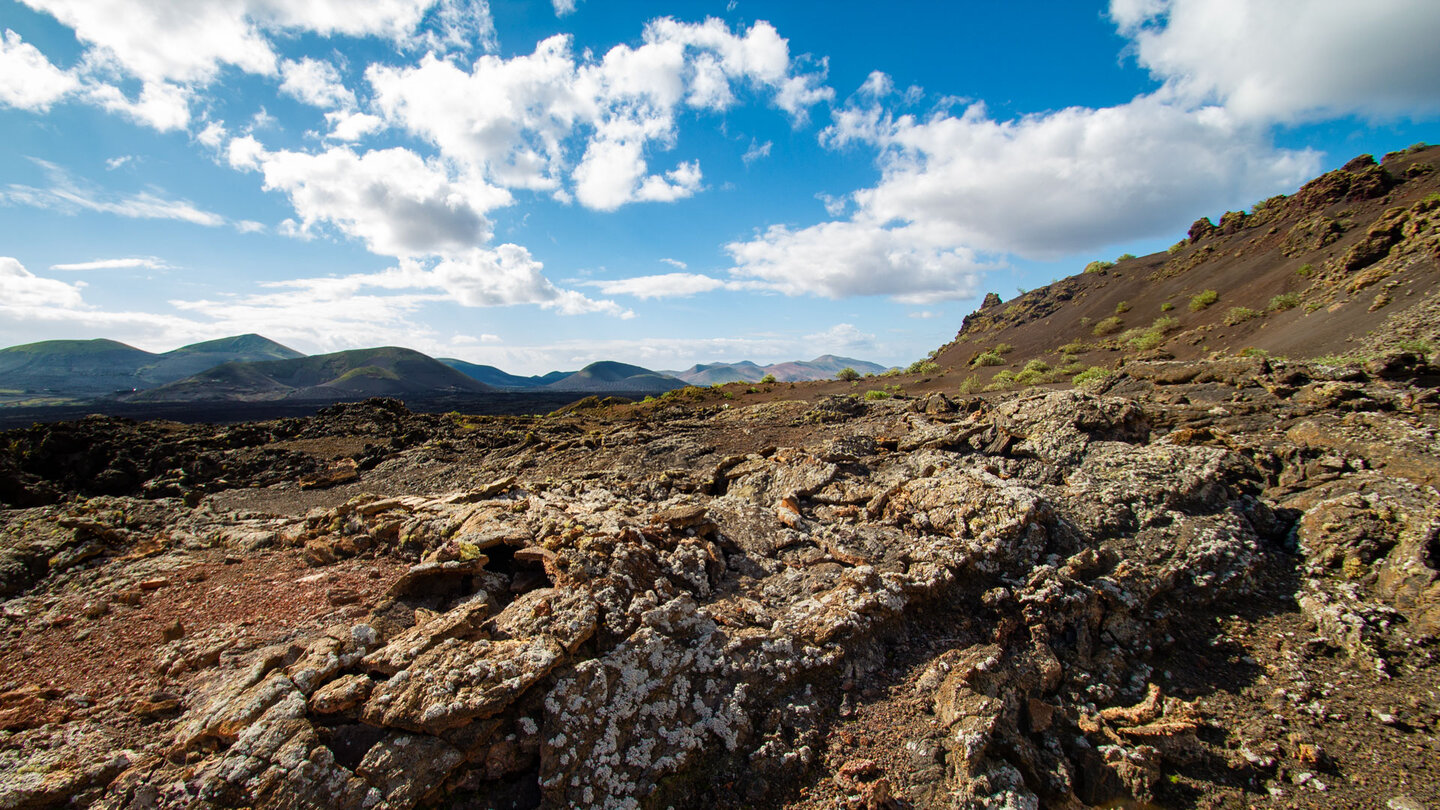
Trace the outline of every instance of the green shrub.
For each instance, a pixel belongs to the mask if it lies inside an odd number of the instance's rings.
[[[1116,258],[1116,263],[1123,261],[1131,260],[1136,258],[1135,254],[1128,253],[1124,253]]]
[[[1167,312],[1171,311],[1175,308],[1173,303],[1169,302],[1163,302],[1160,308],[1162,312]]]
[[[1271,311],[1284,311],[1294,308],[1300,304],[1300,297],[1298,293],[1294,292],[1287,292],[1272,297],[1267,305],[1267,309]]]
[[[1086,274],[1097,273],[1105,271],[1114,267],[1114,262],[1096,260],[1098,261],[1093,261],[1086,265],[1083,271]]]
[[[911,364],[906,371],[911,374],[926,374],[935,373],[940,370],[940,366],[936,363],[930,360],[920,360]]]
[[[1261,317],[1263,313],[1250,308],[1241,306],[1242,307],[1233,307],[1228,310],[1225,316],[1224,321],[1225,325],[1230,326],[1236,325],[1257,318]]]
[[[972,361],[972,365],[977,366],[995,366],[1004,365],[1005,361],[999,354],[992,350],[979,355]]]
[[[989,384],[985,386],[984,390],[988,391],[1003,390],[1010,387],[1015,383],[1016,375],[1011,371],[1007,369],[1000,372],[994,376]]]
[[[1182,239],[1172,245],[1167,249],[1167,253],[1173,255],[1186,248],[1189,244],[1188,238],[1186,239]]]
[[[1178,319],[1170,316],[1162,316],[1154,321],[1151,326],[1151,330],[1157,330],[1163,333],[1168,333],[1179,328],[1180,322]]]
[[[869,400],[881,400],[888,399],[892,396],[889,391],[871,389],[865,392],[864,399]]]
[[[1126,342],[1135,349],[1144,351],[1156,348],[1164,342],[1164,337],[1162,334],[1152,330],[1131,330],[1140,332],[1129,338]]]
[[[1122,301],[1117,304],[1115,310],[1116,314],[1122,314],[1131,310],[1131,305],[1126,301]]]
[[[1068,355],[1075,355],[1090,351],[1092,347],[1090,345],[1078,340],[1074,340],[1059,347],[1059,351],[1063,354]]]
[[[850,367],[847,367],[840,370],[836,375],[837,380],[852,382],[858,380],[860,377],[859,373],[854,369]]]
[[[776,382],[775,375],[767,373],[767,374],[763,376],[759,382],[762,384],[772,384]]]
[[[960,384],[958,389],[960,393],[969,395],[980,392],[984,388],[977,376],[972,374],[964,379]]]
[[[1309,263],[1304,263],[1296,271],[1297,275],[1303,278],[1306,278],[1313,274],[1314,270],[1313,265]]]
[[[1100,321],[1093,328],[1092,333],[1097,336],[1103,336],[1113,334],[1120,331],[1123,326],[1123,322],[1118,316],[1111,316]]]
[[[1078,386],[1087,387],[1092,387],[1097,386],[1110,378],[1114,372],[1097,366],[1093,366],[1075,375],[1072,379],[1072,383]]]
[[[1247,347],[1239,353],[1241,357],[1254,358],[1268,358],[1270,355],[1268,351],[1254,347]]]
[[[1322,304],[1318,302],[1310,302],[1305,305],[1304,309],[1307,314],[1312,313],[1322,308]]]
[[[1022,371],[1029,372],[1036,372],[1043,373],[1051,370],[1051,366],[1040,359],[1032,359],[1025,364]]]
[[[1010,344],[1002,342],[995,345],[994,351],[999,354],[1006,354],[1013,351],[1014,347]]]
[[[1197,294],[1190,299],[1189,308],[1191,311],[1196,312],[1203,310],[1214,304],[1219,298],[1218,293],[1214,290],[1207,289]]]

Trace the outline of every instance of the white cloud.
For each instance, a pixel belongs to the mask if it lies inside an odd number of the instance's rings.
[[[78,308],[84,306],[79,285],[38,277],[29,271],[16,258],[0,256],[0,309],[13,313],[32,309],[53,308]]]
[[[689,266],[685,262],[671,258],[661,258],[659,261],[663,263],[668,264],[681,270],[685,270]]]
[[[203,145],[213,149],[219,149],[226,139],[228,134],[223,122],[211,121],[195,136],[197,141]]]
[[[586,282],[587,286],[598,287],[605,295],[628,295],[643,299],[685,297],[726,287],[725,281],[701,274],[681,273],[669,273],[613,280]]]
[[[782,225],[773,226],[750,241],[729,243],[726,248],[737,264],[730,272],[739,277],[761,280],[765,287],[788,295],[814,295],[833,299],[854,296],[887,295],[901,302],[917,303],[974,296],[977,289],[977,273],[988,267],[972,250],[954,242],[944,230],[912,224],[890,228],[872,220],[835,221],[795,230]]]
[[[804,339],[807,343],[826,349],[831,353],[838,351],[858,351],[874,349],[876,336],[862,331],[850,323],[840,323],[823,332],[807,335]]]
[[[323,109],[350,108],[356,104],[354,93],[343,85],[338,68],[329,62],[305,57],[300,60],[286,60],[281,65],[281,73],[283,80],[280,85],[281,91],[312,106]]]
[[[129,258],[108,259],[83,262],[51,265],[51,270],[74,271],[88,271],[92,270],[141,268],[154,269],[171,269],[171,265],[156,257],[127,257]]]
[[[0,202],[49,209],[71,214],[86,210],[139,219],[177,220],[210,227],[223,225],[227,222],[221,215],[204,210],[185,200],[168,199],[150,191],[127,195],[104,191],[79,183],[54,164],[36,160],[50,175],[51,187],[43,189],[14,183],[0,191]]]
[[[5,29],[0,39],[0,104],[44,113],[54,103],[75,91],[80,84],[75,77],[52,64],[36,47],[24,42],[13,30]]]
[[[617,45],[598,59],[587,53],[577,58],[569,36],[558,35],[538,43],[533,52],[508,59],[483,55],[468,68],[432,56],[411,67],[371,66],[366,75],[374,90],[375,108],[390,122],[437,146],[442,156],[501,186],[550,191],[558,200],[572,197],[565,180],[573,182],[573,198],[588,207],[606,211],[636,201],[672,201],[699,192],[701,176],[697,160],[681,161],[668,173],[651,173],[651,152],[672,149],[676,141],[676,113],[682,104],[720,111],[735,103],[731,85],[749,84],[770,94],[777,105],[797,118],[811,105],[834,95],[823,84],[823,72],[796,72],[785,41],[768,23],[760,22],[737,34],[716,18],[694,25],[664,18],[646,25],[641,46]]]
[[[421,32],[402,43],[407,49],[443,53],[455,51],[469,52],[477,45],[486,52],[494,52],[498,46],[497,36],[488,2],[484,0],[441,0],[428,12]]]
[[[1125,36],[1133,38],[1139,63],[1166,83],[1166,91],[1191,103],[1218,102],[1237,115],[1250,120],[1287,121],[1328,118],[1353,113],[1384,118],[1440,112],[1440,59],[1436,59],[1436,44],[1440,39],[1440,4],[1429,0],[1371,0],[1358,7],[1352,0],[1112,0],[1110,14]]]
[[[1188,109],[1143,95],[1126,104],[1101,109],[1073,108],[1007,121],[989,119],[983,104],[971,105],[961,116],[941,115],[925,121],[855,110],[840,113],[828,136],[834,144],[863,139],[881,148],[882,180],[877,186],[852,195],[863,213],[880,223],[911,222],[945,230],[954,244],[1045,258],[1175,229],[1199,212],[1235,199],[1254,199],[1293,187],[1318,171],[1319,155],[1274,148],[1268,130],[1247,124],[1217,107]]]
[[[552,4],[556,17],[563,17],[576,12],[577,0],[552,0]]]
[[[328,112],[325,117],[331,128],[328,138],[347,142],[354,142],[383,128],[385,122],[379,116],[348,110]]]
[[[109,111],[118,113],[163,132],[187,128],[190,120],[190,105],[191,92],[188,88],[167,82],[147,82],[143,84],[139,97],[135,99],[128,98],[118,87],[107,84],[87,83],[84,92],[86,99]]]
[[[403,147],[357,153],[347,148],[331,148],[317,155],[284,150],[268,152],[251,136],[231,140],[228,157],[235,168],[260,170],[264,177],[264,189],[286,193],[299,218],[297,233],[312,234],[317,226],[327,222],[346,235],[362,240],[373,253],[399,257],[459,252],[484,244],[492,232],[485,211],[509,203],[509,193],[478,181],[452,178],[438,161],[428,161]]]
[[[742,161],[748,166],[755,161],[769,156],[772,150],[773,142],[767,140],[763,143],[757,143],[753,138],[749,147],[742,157]]]
[[[137,159],[135,155],[124,155],[106,159],[105,164],[107,170],[113,171],[133,162]]]

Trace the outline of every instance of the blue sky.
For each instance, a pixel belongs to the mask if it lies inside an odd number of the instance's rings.
[[[395,344],[532,374],[610,358],[661,369],[748,358],[763,363],[837,353],[888,364],[906,364],[948,340],[988,290],[1006,297],[1075,272],[1091,259],[1164,249],[1197,217],[1245,207],[1358,155],[1435,139],[1440,107],[1440,2],[1373,0],[1360,15],[1351,0],[1113,0],[1106,2],[817,3],[409,0],[0,0],[0,345],[63,337],[110,337],[152,350],[254,330],[306,352]]]

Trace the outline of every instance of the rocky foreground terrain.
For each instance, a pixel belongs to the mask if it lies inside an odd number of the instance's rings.
[[[714,391],[634,405],[597,402],[541,418],[414,415],[390,399],[333,407],[311,418],[221,427],[93,419],[4,433],[0,449],[0,633],[0,807],[1009,807],[1440,807],[1440,449],[1440,372],[1422,355],[1392,351],[1362,363],[1318,364],[1239,356],[1129,363],[1081,388],[864,397],[786,389],[749,400]]]

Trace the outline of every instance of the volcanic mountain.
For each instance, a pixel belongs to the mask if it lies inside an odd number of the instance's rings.
[[[469,377],[421,353],[399,347],[382,347],[279,360],[223,364],[187,378],[133,395],[129,402],[314,400],[332,401],[378,395],[393,396],[491,392],[495,389]]]
[[[731,363],[698,364],[684,371],[660,371],[692,385],[706,385],[736,382],[758,382],[768,375],[775,377],[777,382],[793,382],[831,379],[844,368],[852,368],[860,374],[878,374],[886,370],[883,366],[856,359],[831,355],[823,355],[810,361],[793,361],[762,366],[750,361]]]

